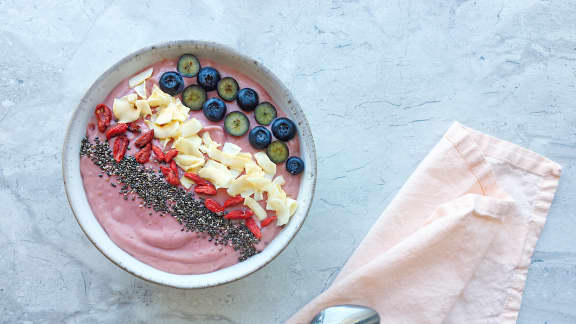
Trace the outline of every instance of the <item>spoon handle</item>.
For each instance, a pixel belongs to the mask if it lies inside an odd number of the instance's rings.
[[[336,306],[328,307],[316,315],[309,324],[380,324],[380,318],[377,312],[370,308],[362,306],[352,305],[338,305]]]

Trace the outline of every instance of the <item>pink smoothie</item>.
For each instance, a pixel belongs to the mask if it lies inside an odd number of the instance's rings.
[[[119,193],[120,185],[115,177],[99,176],[104,173],[88,157],[82,156],[80,164],[80,168],[88,200],[94,214],[112,240],[121,248],[139,260],[158,269],[175,274],[198,274],[212,272],[232,265],[238,262],[239,254],[230,246],[214,245],[205,234],[182,231],[182,227],[171,215],[162,215],[142,206],[141,198],[129,196],[128,201]],[[261,102],[269,101],[277,108],[279,117],[286,116],[282,110],[272,99],[263,87],[248,77],[230,68],[207,59],[200,59],[201,66],[211,66],[217,69],[222,77],[233,76],[239,84],[240,88],[249,87],[257,91]],[[223,122],[210,122],[201,111],[191,111],[190,116],[201,121],[205,127],[204,131],[209,131],[212,139],[220,143],[231,142],[241,147],[244,152],[256,153],[249,143],[247,134],[241,137],[234,137],[227,134],[222,127]],[[166,60],[153,64],[154,72],[151,78],[146,81],[148,96],[162,74],[167,71],[176,71],[176,60]],[[290,175],[286,170],[284,164],[278,164],[277,175],[281,175],[287,180],[283,188],[290,197],[297,199],[300,183],[300,176]],[[113,100],[133,92],[129,87],[127,78],[118,84],[111,92],[103,103],[112,108]],[[282,229],[273,223],[262,229],[262,241],[256,246],[261,252]],[[91,125],[98,124],[93,116],[87,129],[87,136],[91,140],[98,135],[102,140],[106,137]],[[292,156],[300,156],[298,136],[287,143]],[[133,155],[139,150],[133,146],[134,134],[127,132],[127,136],[131,141],[127,155]],[[228,198],[225,189],[221,189],[215,197],[210,197],[222,203]],[[240,110],[235,102],[226,102],[228,112]],[[159,165],[152,157],[146,165],[158,169]],[[257,125],[253,113],[247,113],[252,127]],[[184,78],[186,85],[197,83],[195,78]],[[147,126],[140,119],[139,123],[143,132],[147,131]],[[208,93],[209,98],[218,96],[216,90]],[[275,215],[273,211],[268,211],[269,216]],[[265,207],[265,200],[260,203]],[[118,186],[112,187],[111,182]]]

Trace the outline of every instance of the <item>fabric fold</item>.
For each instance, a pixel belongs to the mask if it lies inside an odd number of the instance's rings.
[[[561,166],[535,153],[510,143],[488,136],[455,123],[417,168],[375,224],[329,288],[290,319],[287,323],[308,323],[316,313],[329,306],[343,304],[365,305],[378,310],[384,323],[512,323],[516,321],[530,259],[558,184]]]

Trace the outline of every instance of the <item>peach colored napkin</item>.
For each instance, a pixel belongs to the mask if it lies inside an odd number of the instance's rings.
[[[417,168],[359,246],[330,287],[291,318],[287,323],[308,323],[316,313],[331,305],[346,304],[364,305],[378,310],[383,323],[403,324],[452,323],[515,323],[521,303],[522,294],[531,257],[555,193],[562,168],[554,162],[516,145],[489,136],[455,123]]]

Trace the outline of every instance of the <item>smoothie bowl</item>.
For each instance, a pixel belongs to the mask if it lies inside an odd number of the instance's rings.
[[[71,120],[63,149],[63,177],[69,202],[80,226],[94,245],[115,264],[138,277],[162,284],[182,288],[196,288],[213,286],[239,279],[263,267],[285,248],[300,228],[307,214],[313,197],[316,177],[316,155],[310,128],[301,109],[288,90],[270,71],[255,61],[218,44],[195,41],[178,41],[145,48],[124,58],[98,78],[82,99]]]

